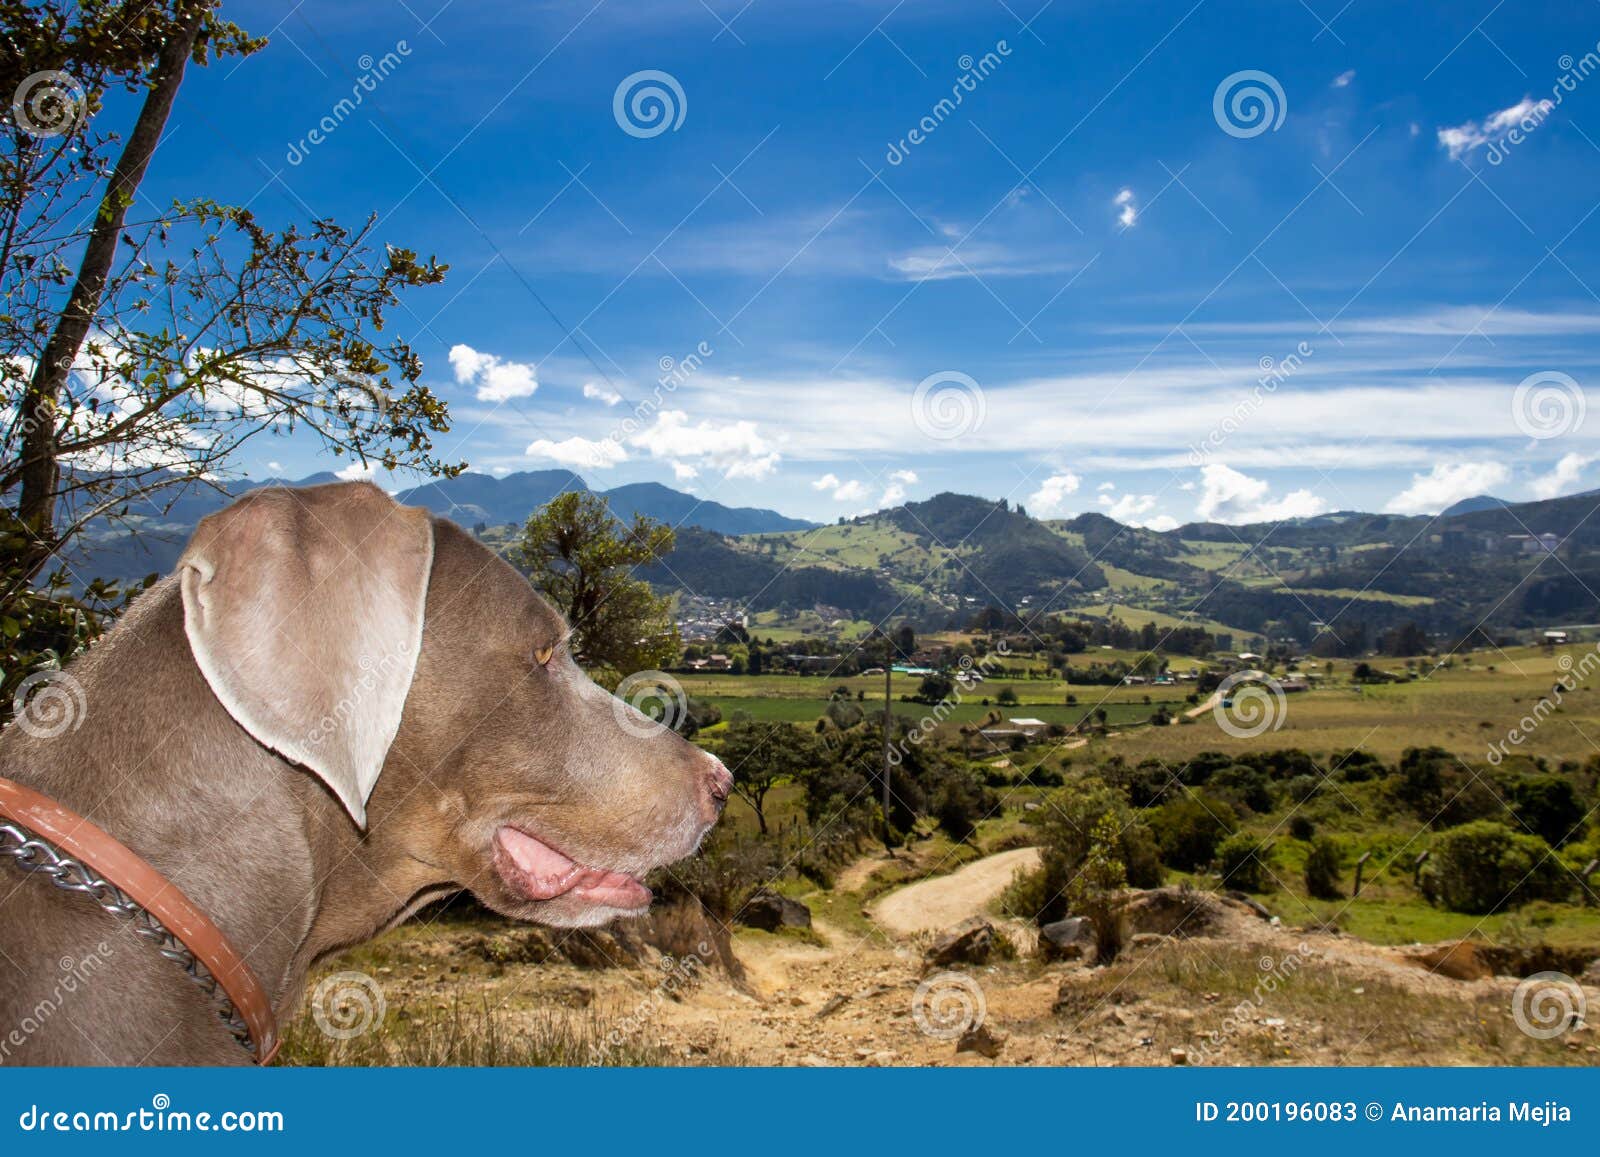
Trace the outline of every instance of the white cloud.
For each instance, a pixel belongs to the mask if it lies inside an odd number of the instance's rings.
[[[1109,492],[1115,490],[1116,484],[1111,481],[1104,481],[1098,485],[1097,490],[1102,493]]]
[[[281,475],[283,468],[282,464],[276,461],[270,461],[266,464],[268,469],[276,475]]]
[[[1483,494],[1503,484],[1509,477],[1509,469],[1502,463],[1490,461],[1478,463],[1435,464],[1428,474],[1413,474],[1411,485],[1385,504],[1385,512],[1411,514],[1436,513],[1462,499]]]
[[[1053,475],[1045,479],[1039,488],[1028,497],[1027,504],[1033,517],[1056,518],[1064,513],[1067,497],[1077,491],[1081,483],[1079,476],[1069,471]]]
[[[844,483],[833,492],[833,497],[835,501],[846,503],[858,502],[866,498],[868,491],[866,486],[858,480],[851,480]]]
[[[1216,463],[1202,467],[1200,496],[1196,504],[1196,511],[1201,520],[1238,524],[1314,516],[1326,510],[1326,502],[1306,489],[1296,490],[1276,500],[1271,497],[1269,484],[1265,480],[1249,476],[1224,464]]]
[[[879,500],[878,504],[880,509],[897,506],[905,500],[907,492],[904,486],[898,482],[891,482],[885,489]]]
[[[1102,493],[1097,500],[1105,508],[1108,516],[1126,525],[1157,530],[1171,530],[1179,524],[1171,515],[1161,514],[1147,517],[1159,501],[1156,495],[1125,494],[1115,500],[1109,495]]]
[[[657,415],[656,423],[631,437],[628,442],[657,458],[708,466],[720,470],[729,478],[760,479],[772,474],[782,457],[759,432],[754,421],[739,421],[720,425],[706,420],[692,426],[684,411],[664,410]]]
[[[1597,460],[1598,455],[1585,455],[1575,451],[1563,456],[1551,471],[1534,479],[1530,484],[1530,490],[1538,499],[1547,499],[1560,496],[1571,491],[1586,468]]]
[[[1336,76],[1332,83],[1332,87],[1337,88],[1347,88],[1356,75],[1356,69],[1349,69]]]
[[[1134,194],[1131,188],[1124,187],[1115,196],[1113,204],[1119,208],[1118,220],[1123,228],[1131,228],[1135,223],[1138,217],[1138,209],[1134,202]]]
[[[916,472],[906,469],[891,472],[890,478],[894,481],[909,485],[919,482],[919,477]]]
[[[525,454],[530,457],[549,460],[572,469],[609,469],[629,459],[626,450],[614,439],[592,440],[577,435],[559,442],[543,439],[537,440],[527,446]]]
[[[370,480],[375,475],[376,463],[368,463],[354,462],[348,466],[335,472],[336,477],[344,481]]]
[[[690,464],[679,461],[671,461],[670,465],[674,473],[675,480],[682,482],[692,481],[699,476],[698,468]]]
[[[1480,122],[1469,120],[1459,125],[1437,129],[1438,143],[1447,149],[1451,160],[1456,160],[1487,144],[1502,134],[1519,125],[1525,131],[1529,131],[1543,121],[1555,107],[1549,99],[1534,100],[1527,96],[1513,106],[1489,114]]]
[[[531,396],[538,388],[534,367],[530,364],[505,361],[493,354],[483,353],[463,344],[457,344],[449,350],[448,359],[459,384],[476,386],[476,400],[492,402],[502,402],[515,398]]]
[[[583,397],[590,399],[599,400],[609,407],[619,404],[622,400],[621,395],[615,390],[607,386],[592,382],[586,382],[582,388]]]

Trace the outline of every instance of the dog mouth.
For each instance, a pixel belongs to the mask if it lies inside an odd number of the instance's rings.
[[[496,833],[495,866],[505,884],[519,896],[532,901],[548,901],[567,896],[582,903],[628,910],[641,910],[648,907],[652,898],[651,890],[629,873],[581,864],[519,828],[504,825]]]

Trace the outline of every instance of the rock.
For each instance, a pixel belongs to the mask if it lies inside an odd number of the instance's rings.
[[[1230,889],[1223,894],[1228,898],[1247,908],[1261,919],[1271,921],[1272,913],[1248,894],[1238,890]]]
[[[1170,1049],[1169,1055],[1172,1064],[1176,1066],[1185,1066],[1189,1063],[1189,1058],[1187,1050],[1175,1047]]]
[[[1131,935],[1146,933],[1180,937],[1211,936],[1222,934],[1230,902],[1212,894],[1180,886],[1171,886],[1133,892],[1124,904],[1121,913],[1126,931]]]
[[[1585,984],[1600,986],[1600,957],[1590,962],[1582,974],[1580,980]]]
[[[956,1045],[956,1053],[975,1052],[990,1059],[998,1059],[1006,1040],[1006,1035],[980,1022],[962,1035]]]
[[[1095,948],[1095,939],[1092,924],[1084,917],[1072,917],[1042,926],[1039,931],[1038,951],[1040,960],[1047,962],[1078,960],[1092,956]]]
[[[1133,948],[1150,948],[1158,946],[1164,942],[1168,937],[1160,933],[1146,932],[1140,932],[1132,935],[1129,941],[1129,946]]]
[[[781,928],[811,928],[812,916],[809,908],[799,901],[768,890],[761,890],[751,895],[738,915],[738,921],[747,926],[767,931],[776,931]]]
[[[814,1020],[822,1020],[836,1012],[852,999],[846,994],[834,994],[814,1016]]]
[[[1469,981],[1485,979],[1494,975],[1494,970],[1483,956],[1481,944],[1465,940],[1458,940],[1429,945],[1421,945],[1405,949],[1400,953],[1403,960],[1434,973],[1456,980]]]
[[[982,964],[987,963],[994,946],[995,930],[992,924],[981,917],[972,917],[939,935],[924,955],[929,965],[946,966],[959,963]]]

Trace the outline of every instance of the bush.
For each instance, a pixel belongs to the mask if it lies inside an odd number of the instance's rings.
[[[1237,814],[1229,804],[1219,799],[1209,798],[1200,792],[1194,792],[1153,809],[1149,814],[1148,820],[1163,862],[1169,866],[1184,871],[1199,871],[1209,866],[1215,857],[1218,844],[1237,829]]]
[[[1314,822],[1309,816],[1296,812],[1289,821],[1288,829],[1291,837],[1298,840],[1309,841],[1313,838],[1316,832],[1316,827]]]
[[[929,798],[929,811],[939,825],[954,841],[965,842],[975,833],[978,823],[998,807],[998,798],[971,774],[956,768],[941,768],[929,774],[923,783]]]
[[[1435,841],[1423,877],[1425,894],[1450,910],[1473,914],[1485,914],[1537,900],[1563,901],[1571,893],[1573,880],[1544,839],[1518,832],[1498,822],[1481,820],[1445,831]]]
[[[1268,845],[1256,837],[1245,833],[1238,833],[1225,839],[1218,849],[1217,856],[1223,883],[1227,887],[1249,892],[1264,892],[1270,890],[1270,874],[1267,868]]]
[[[1546,774],[1514,777],[1504,787],[1512,809],[1519,823],[1554,847],[1561,847],[1579,835],[1587,812],[1572,781],[1564,776]]]
[[[1313,840],[1304,868],[1304,882],[1308,894],[1314,898],[1329,900],[1342,898],[1340,879],[1344,859],[1341,847],[1331,837],[1323,836]]]
[[[1068,914],[1067,890],[1089,855],[1093,830],[1105,815],[1111,814],[1118,832],[1118,857],[1124,866],[1128,885],[1143,888],[1159,886],[1163,871],[1155,841],[1145,824],[1118,791],[1094,776],[1074,777],[1065,787],[1051,794],[1037,815],[1037,839],[1042,848],[1040,869],[1016,880],[1005,892],[1002,902],[1006,912],[1044,924],[1063,918]]]
[[[1256,768],[1243,764],[1234,764],[1210,776],[1209,786],[1217,793],[1223,795],[1255,813],[1264,814],[1271,811],[1273,807],[1270,781],[1266,773]]]

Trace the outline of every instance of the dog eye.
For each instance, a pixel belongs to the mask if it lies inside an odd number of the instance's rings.
[[[538,665],[542,667],[547,666],[553,657],[555,652],[555,645],[549,645],[535,649],[534,656]]]

